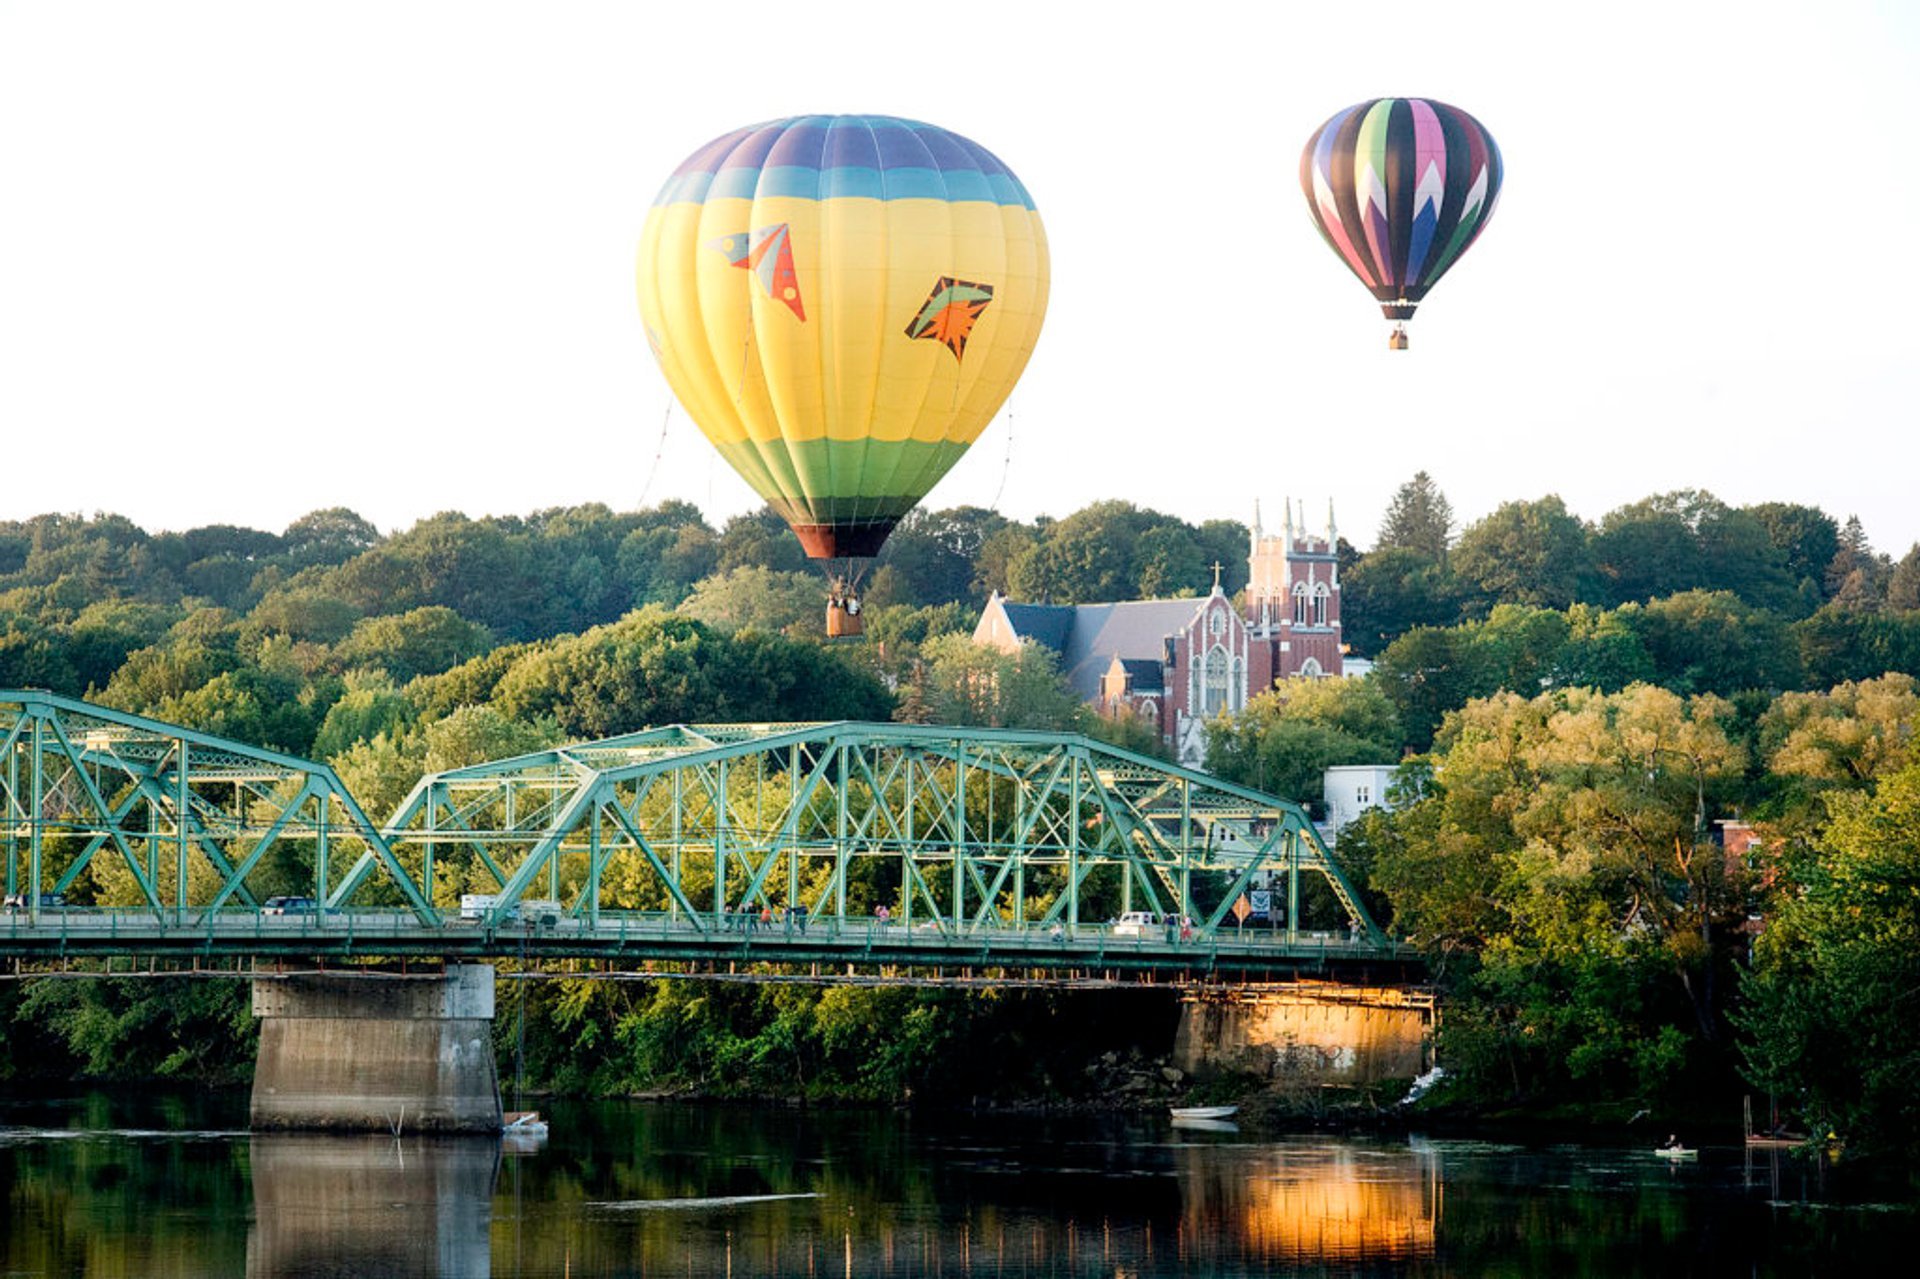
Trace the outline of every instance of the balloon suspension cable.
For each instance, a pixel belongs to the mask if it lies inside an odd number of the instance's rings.
[[[669,396],[663,418],[655,455],[636,504],[638,509],[644,509],[653,484],[658,475],[664,455],[673,408],[673,398]]]
[[[1014,414],[1010,402],[1005,415],[1007,426],[1006,447],[1003,462],[1003,471],[996,491],[988,509],[990,513],[996,514],[1010,474],[1013,443]]]

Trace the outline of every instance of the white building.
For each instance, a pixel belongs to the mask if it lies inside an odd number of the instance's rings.
[[[1323,774],[1323,800],[1326,814],[1323,831],[1330,839],[1336,838],[1340,830],[1371,807],[1388,807],[1386,795],[1398,766],[1391,764],[1368,764],[1328,767]]]

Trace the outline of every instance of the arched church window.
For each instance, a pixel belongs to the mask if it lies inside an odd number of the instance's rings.
[[[1312,610],[1313,626],[1326,626],[1328,621],[1327,615],[1329,592],[1325,583],[1320,583],[1315,586],[1312,599]]]
[[[1210,718],[1228,709],[1229,667],[1229,657],[1224,647],[1215,647],[1207,654],[1204,665],[1202,714]]]
[[[1324,672],[1317,659],[1310,657],[1303,661],[1299,671],[1300,676],[1310,678],[1319,678]]]
[[[1293,590],[1293,620],[1296,625],[1305,625],[1308,617],[1308,604],[1307,589],[1304,583],[1296,585]]]
[[[1229,693],[1231,709],[1237,711],[1245,707],[1246,696],[1246,673],[1244,660],[1235,656],[1231,665]]]

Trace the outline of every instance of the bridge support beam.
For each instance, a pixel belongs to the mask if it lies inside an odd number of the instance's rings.
[[[1184,996],[1174,1049],[1174,1065],[1196,1076],[1229,1071],[1261,1075],[1281,1090],[1365,1084],[1417,1076],[1432,1066],[1433,999],[1429,994],[1401,989],[1303,982],[1255,988],[1190,992]]]
[[[251,1104],[251,1126],[258,1130],[378,1131],[402,1134],[500,1131],[502,1115],[491,1037],[495,971],[486,965],[459,965],[440,974],[322,973],[254,978],[253,1012],[262,1022]]]

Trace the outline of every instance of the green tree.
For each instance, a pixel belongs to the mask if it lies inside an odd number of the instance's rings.
[[[1448,563],[1457,577],[1489,604],[1505,603],[1564,609],[1577,602],[1594,602],[1600,596],[1587,525],[1568,512],[1557,494],[1536,501],[1503,503],[1494,513],[1464,529]]]
[[[1743,986],[1747,1004],[1739,1018],[1749,1076],[1757,1086],[1791,1100],[1818,1133],[1835,1132],[1857,1147],[1906,1154],[1920,1151],[1920,886],[1920,760],[1879,778],[1870,792],[1840,792],[1829,800],[1832,815],[1815,852],[1789,865],[1793,890],[1780,895],[1776,912],[1757,942],[1755,967]]]
[[[1613,603],[1640,602],[1692,590],[1729,591],[1751,606],[1777,610],[1794,608],[1798,598],[1784,552],[1771,541],[1766,525],[1754,515],[1730,508],[1707,491],[1683,490],[1651,497],[1608,513],[1593,541],[1596,560]]]
[[[726,633],[749,627],[801,637],[822,633],[826,594],[825,583],[817,573],[777,571],[749,564],[699,581],[677,611]]]
[[[1061,677],[1055,653],[1040,644],[1024,644],[1011,654],[972,641],[968,635],[947,634],[925,644],[924,700],[931,723],[1063,731],[1077,727],[1082,703]]]
[[[1727,695],[1745,689],[1782,690],[1801,686],[1802,666],[1787,623],[1776,614],[1747,605],[1729,592],[1690,591],[1640,605],[1630,605],[1617,610],[1617,619],[1639,637],[1653,661],[1659,683],[1682,692],[1711,692]]]
[[[1782,553],[1787,571],[1796,584],[1809,591],[1816,607],[1825,600],[1824,577],[1826,569],[1839,549],[1839,526],[1831,517],[1816,507],[1792,503],[1772,502],[1743,508],[1762,524],[1772,545]]]
[[[1892,570],[1888,578],[1887,603],[1889,608],[1898,611],[1920,610],[1920,543],[1915,543]]]
[[[1464,596],[1458,580],[1441,563],[1419,550],[1392,546],[1363,555],[1350,569],[1342,569],[1342,634],[1358,652],[1376,657],[1403,635],[1416,628],[1448,627],[1461,619]]]
[[[1451,543],[1454,520],[1451,505],[1430,475],[1422,469],[1397,490],[1387,509],[1376,542],[1375,550],[1397,547],[1418,551],[1435,563],[1445,564]]]
[[[389,673],[396,682],[404,682],[417,676],[439,674],[486,652],[495,645],[487,628],[468,621],[452,610],[441,606],[428,606],[403,613],[363,619],[355,623],[350,634],[336,646],[336,655],[344,666],[375,666]]]

